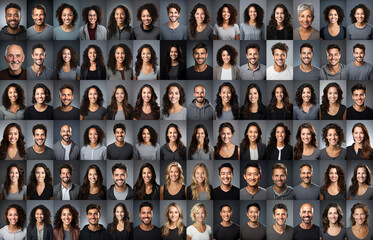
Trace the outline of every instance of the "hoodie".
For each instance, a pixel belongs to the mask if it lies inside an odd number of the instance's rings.
[[[20,31],[16,34],[10,34],[7,29],[8,26],[7,25],[3,27],[0,32],[0,40],[26,40],[27,38],[27,32],[25,27],[21,25],[20,26]]]
[[[197,107],[195,103],[196,100],[194,99],[191,104],[187,107],[187,119],[190,120],[212,120],[213,118],[213,108],[207,99],[205,99],[205,103],[203,107],[201,108]]]
[[[93,150],[89,145],[83,146],[80,153],[81,157],[81,160],[106,160],[107,156],[107,154],[106,147],[100,144],[98,144]]]
[[[94,232],[88,229],[88,225],[85,225],[83,229],[80,232],[80,239],[83,240],[106,240],[106,229],[103,225],[99,224],[100,226],[100,230]]]
[[[117,200],[114,194],[114,189],[115,185],[113,185],[115,184],[111,185],[109,189],[107,191],[107,199],[110,200]],[[132,187],[130,185],[126,184],[128,191],[127,195],[125,200],[133,199],[133,193],[134,195]],[[119,199],[122,200],[124,199]]]
[[[339,63],[340,67],[340,71],[338,73],[334,74],[331,73],[328,68],[328,64],[325,64],[325,65],[321,67],[320,72],[320,76],[321,80],[346,80],[347,78],[347,67],[343,63]]]
[[[273,185],[268,188],[267,189],[267,200],[293,200],[293,188],[289,186],[287,186],[285,190],[280,194],[274,191]]]

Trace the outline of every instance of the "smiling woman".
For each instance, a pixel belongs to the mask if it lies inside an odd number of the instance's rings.
[[[176,83],[172,83],[167,86],[165,93],[163,97],[162,102],[163,107],[161,113],[161,119],[164,120],[186,120],[187,118],[187,109],[183,105],[185,102],[185,94],[184,89],[180,84]]]
[[[146,3],[138,8],[137,13],[137,20],[141,22],[139,26],[138,26],[133,29],[133,40],[159,40],[160,38],[160,28],[154,25],[154,24],[158,19],[159,13],[158,15],[158,10],[155,4],[151,3]]]
[[[42,83],[38,83],[34,86],[32,94],[32,101],[31,101],[34,105],[28,106],[25,112],[25,118],[28,120],[52,120],[53,118],[53,107],[47,104],[51,101],[51,93],[48,87]]]
[[[78,19],[78,13],[75,8],[71,5],[66,3],[63,3],[57,8],[56,13],[56,17],[58,21],[59,25],[59,26],[54,28],[53,31],[53,40],[78,40],[79,36],[79,28],[75,26],[76,22]]]
[[[41,234],[40,231],[43,230],[43,240],[53,240],[53,228],[51,224],[51,214],[48,208],[43,205],[38,205],[32,209],[29,219],[30,219],[30,222],[27,228],[27,239],[30,240],[38,240],[38,238]]]
[[[66,204],[59,208],[54,217],[54,222],[53,239],[56,240],[62,240],[68,238],[72,240],[79,240],[80,233],[79,224],[79,213],[74,206],[69,204]],[[65,236],[66,234],[71,235],[69,236]]]
[[[4,91],[2,98],[2,106],[0,106],[0,120],[20,120],[24,119],[25,109],[25,93],[22,87],[16,83],[12,83],[8,85]]]
[[[26,240],[26,230],[25,226],[26,216],[25,210],[20,205],[14,204],[10,204],[5,210],[3,214],[3,219],[5,220],[5,224],[7,224],[2,228],[0,230],[0,239],[3,240],[13,239],[22,240]]]
[[[107,32],[106,28],[102,25],[103,16],[103,12],[101,7],[97,5],[95,5],[88,7],[84,8],[82,14],[85,25],[81,27],[80,28],[80,40],[106,40],[107,38]]]

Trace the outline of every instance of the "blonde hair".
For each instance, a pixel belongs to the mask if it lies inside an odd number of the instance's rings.
[[[205,216],[204,221],[207,217],[208,213],[206,208],[204,204],[200,203],[198,203],[194,205],[191,210],[190,216],[193,221],[196,221],[195,215],[200,208],[204,208]]]
[[[170,176],[169,174],[172,167],[177,167],[179,172],[179,177],[178,182],[183,185],[184,183],[184,179],[182,167],[178,162],[172,162],[167,166],[166,171],[165,179],[166,181],[166,185],[169,186],[171,182]]]
[[[195,177],[196,170],[200,167],[204,169],[205,173],[205,179],[203,183],[204,187],[205,187],[208,198],[211,199],[211,194],[209,178],[208,170],[205,164],[203,163],[199,163],[197,164],[196,164],[193,170],[192,177],[192,182],[190,188],[192,192],[192,196],[193,200],[197,200],[198,199],[200,194],[198,190],[198,183],[196,178]]]
[[[183,217],[183,213],[181,208],[179,204],[174,202],[173,202],[169,204],[164,214],[165,218],[165,223],[163,228],[162,229],[162,236],[164,237],[169,235],[170,225],[171,225],[171,221],[169,217],[169,211],[171,207],[175,207],[178,210],[179,214],[179,218],[176,223],[176,227],[178,228],[178,235],[180,235],[182,234],[184,230]]]

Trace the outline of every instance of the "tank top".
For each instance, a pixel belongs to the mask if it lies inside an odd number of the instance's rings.
[[[334,116],[328,114],[327,112],[321,111],[321,119],[324,120],[343,120],[343,115],[346,109],[346,106],[341,104],[339,109],[336,115],[332,115]]]
[[[171,195],[168,191],[167,186],[165,183],[164,188],[163,199],[166,200],[186,200],[185,191],[185,185],[182,185],[181,189],[180,190],[177,194],[173,195]]]
[[[239,160],[238,157],[238,147],[236,144],[235,147],[234,152],[231,157],[225,158],[221,156],[220,155],[218,151],[215,154],[215,160]]]

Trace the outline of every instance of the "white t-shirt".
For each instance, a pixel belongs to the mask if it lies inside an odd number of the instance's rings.
[[[204,233],[201,233],[192,225],[188,227],[187,228],[187,235],[191,237],[191,240],[210,240],[210,235],[212,234],[212,230],[210,226],[206,224],[206,229]]]
[[[222,69],[221,78],[221,80],[232,80],[232,68],[228,68],[230,69]]]
[[[281,72],[276,72],[273,65],[267,68],[267,80],[293,80],[293,66],[287,65],[285,70]]]
[[[62,141],[61,144],[65,149],[65,153],[64,160],[70,160],[69,157],[69,156],[71,149],[71,144],[72,146],[71,142],[69,145],[66,145],[62,144]]]

